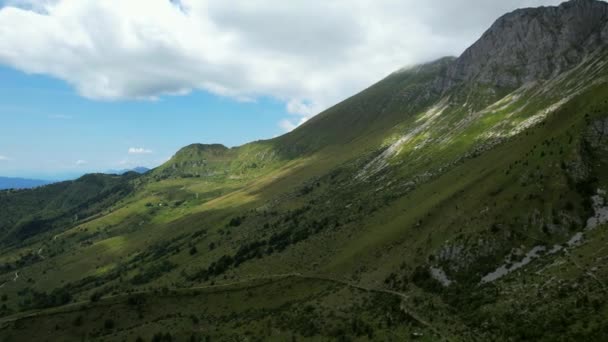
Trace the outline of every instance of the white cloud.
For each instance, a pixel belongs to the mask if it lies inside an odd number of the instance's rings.
[[[134,147],[132,147],[128,149],[128,153],[131,154],[148,154],[152,153],[152,150],[146,149],[142,147],[138,148]]]
[[[289,132],[296,128],[302,124],[307,121],[308,117],[301,117],[296,120],[294,119],[284,119],[280,121],[278,125],[286,132]]]
[[[446,55],[458,54],[471,43],[500,15],[517,7],[559,3],[559,0],[523,0],[501,1],[473,0],[339,0],[326,2],[257,0],[214,1],[208,0],[77,0],[11,0],[0,12],[0,63],[31,73],[50,75],[68,82],[83,96],[96,99],[153,99],[166,94],[181,95],[199,89],[241,100],[251,100],[261,96],[271,96],[286,102],[288,112],[309,117],[365,87],[402,66],[425,61]]]
[[[6,161],[10,160],[9,158],[3,155],[0,155],[0,161]]]
[[[282,119],[284,120],[279,121],[278,126],[286,132],[290,132],[291,131],[297,127],[297,124],[295,124],[291,121],[287,119]]]
[[[87,164],[88,162],[84,160],[77,160],[75,164],[78,166],[82,166]]]

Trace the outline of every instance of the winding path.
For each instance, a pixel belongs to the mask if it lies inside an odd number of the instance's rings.
[[[367,287],[343,280],[321,276],[305,275],[296,272],[290,273],[270,275],[246,279],[228,283],[172,289],[175,291],[181,292],[185,291],[211,289],[219,289],[227,287],[242,285],[246,285],[256,281],[265,280],[270,280],[275,281],[292,277],[302,279],[328,281],[362,291],[386,294],[399,297],[401,300],[400,309],[419,323],[430,330],[442,340],[447,341],[452,340],[447,337],[438,329],[413,310],[405,305],[405,301],[408,297],[406,294],[392,290]],[[33,312],[20,313],[10,316],[0,318],[0,324],[6,324],[21,319],[34,317],[48,314],[68,312],[72,310],[79,310],[82,305],[90,304],[90,300],[76,302],[59,307]],[[152,290],[146,290],[144,291],[134,292],[127,294],[120,294],[103,297],[104,300],[125,296],[130,296],[136,294],[144,294],[152,292]]]

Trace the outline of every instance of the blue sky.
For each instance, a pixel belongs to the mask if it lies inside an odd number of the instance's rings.
[[[83,98],[64,82],[45,76],[28,75],[7,67],[0,67],[0,120],[3,128],[0,137],[0,154],[8,159],[0,163],[0,175],[51,179],[71,177],[86,172],[142,166],[153,167],[163,162],[181,147],[194,142],[217,143],[234,146],[258,139],[271,138],[285,131],[276,123],[290,115],[286,113],[284,103],[268,98],[260,98],[253,102],[244,102],[199,91],[186,96],[166,96],[156,100],[97,101]],[[131,154],[128,149],[143,149],[147,153]]]
[[[472,43],[501,15],[515,8],[558,4],[561,0],[521,0],[499,1],[475,0],[337,0],[329,2],[257,0],[0,0],[0,175],[64,180],[85,173],[142,166],[153,167],[162,163],[180,148],[191,143],[219,143],[232,146],[285,133],[330,106],[358,92],[396,70],[449,55],[457,56]]]

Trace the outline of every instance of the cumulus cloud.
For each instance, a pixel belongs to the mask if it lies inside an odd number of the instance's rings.
[[[84,160],[77,160],[75,164],[78,166],[82,166],[87,164],[88,162]]]
[[[457,55],[478,37],[499,15],[518,7],[556,4],[560,0],[523,0],[501,1],[473,0],[339,0],[326,2],[257,0],[214,1],[208,0],[43,0],[11,0],[0,11],[0,62],[28,73],[49,75],[67,81],[84,97],[107,100],[134,99],[153,99],[163,95],[182,95],[196,89],[242,100],[254,100],[260,96],[271,96],[285,102],[287,112],[309,117],[367,86],[398,68],[447,55]],[[299,122],[288,120],[293,126]]]
[[[142,147],[138,148],[134,147],[132,147],[128,149],[128,153],[131,154],[148,154],[152,153],[152,150],[146,149]]]
[[[296,128],[302,124],[307,121],[308,117],[301,117],[297,120],[293,119],[285,119],[281,120],[278,124],[280,128],[282,128],[285,132],[289,132]]]

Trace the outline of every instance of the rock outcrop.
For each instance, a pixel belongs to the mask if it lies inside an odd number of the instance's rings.
[[[446,91],[463,82],[470,81],[495,87],[515,88],[527,82],[551,78],[578,64],[585,58],[600,48],[608,47],[608,3],[596,0],[571,0],[558,6],[520,9],[500,17],[480,39],[463,53],[448,69],[445,76],[438,84],[440,91]]]

